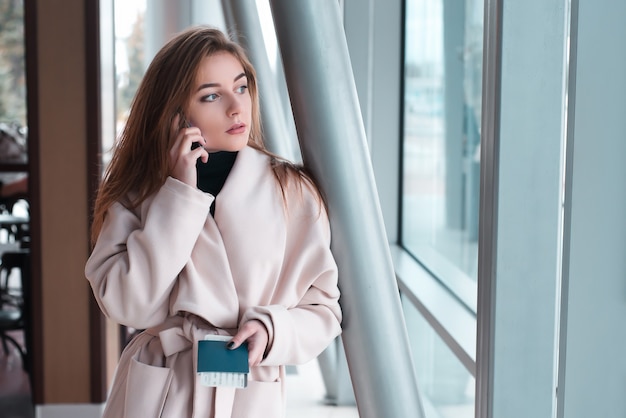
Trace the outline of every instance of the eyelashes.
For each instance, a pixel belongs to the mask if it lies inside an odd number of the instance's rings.
[[[214,102],[220,99],[221,96],[217,93],[213,93],[202,96],[200,100],[203,102],[207,102],[209,103]],[[248,89],[248,85],[243,85],[236,88],[235,91],[238,94],[245,94]]]

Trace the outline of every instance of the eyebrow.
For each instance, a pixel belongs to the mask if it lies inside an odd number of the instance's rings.
[[[218,87],[222,85],[218,83],[206,83],[201,85],[200,85],[197,91],[199,91],[206,88]],[[233,79],[233,82],[235,82],[244,77],[246,77],[246,73],[242,73],[238,75]]]

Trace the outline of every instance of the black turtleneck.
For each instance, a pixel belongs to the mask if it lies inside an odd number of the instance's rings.
[[[233,166],[238,152],[219,151],[221,152],[210,153],[209,158],[207,163],[203,163],[199,158],[196,165],[198,174],[197,187],[202,191],[207,192],[216,197],[222,188]],[[214,216],[215,206],[215,200],[210,209],[211,215]]]

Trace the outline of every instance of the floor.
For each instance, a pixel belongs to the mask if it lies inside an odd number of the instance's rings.
[[[358,418],[359,415],[355,406],[335,406],[325,405],[323,400],[325,392],[319,367],[316,360],[296,368],[296,373],[291,373],[287,375],[288,385],[287,417],[308,418]],[[0,418],[34,418],[32,410],[28,377],[23,370],[20,355],[14,347],[9,346],[11,352],[7,357],[0,345]],[[21,333],[16,332],[11,335],[23,342]]]
[[[7,356],[0,344],[0,418],[33,418],[34,416],[30,393],[30,386],[28,376],[22,367],[22,361],[17,348],[9,344],[9,355]],[[23,344],[23,337],[21,332],[12,332],[10,335]]]
[[[359,414],[355,406],[335,406],[325,405],[323,400],[325,395],[324,385],[319,367],[316,360],[297,367],[297,374],[287,374],[287,417],[308,418],[358,418]]]

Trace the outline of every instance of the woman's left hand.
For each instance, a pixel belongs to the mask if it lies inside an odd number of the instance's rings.
[[[228,345],[229,349],[234,349],[238,347],[243,343],[247,341],[248,345],[249,359],[249,366],[258,366],[263,359],[269,340],[269,334],[264,324],[258,320],[250,320],[243,325]]]

